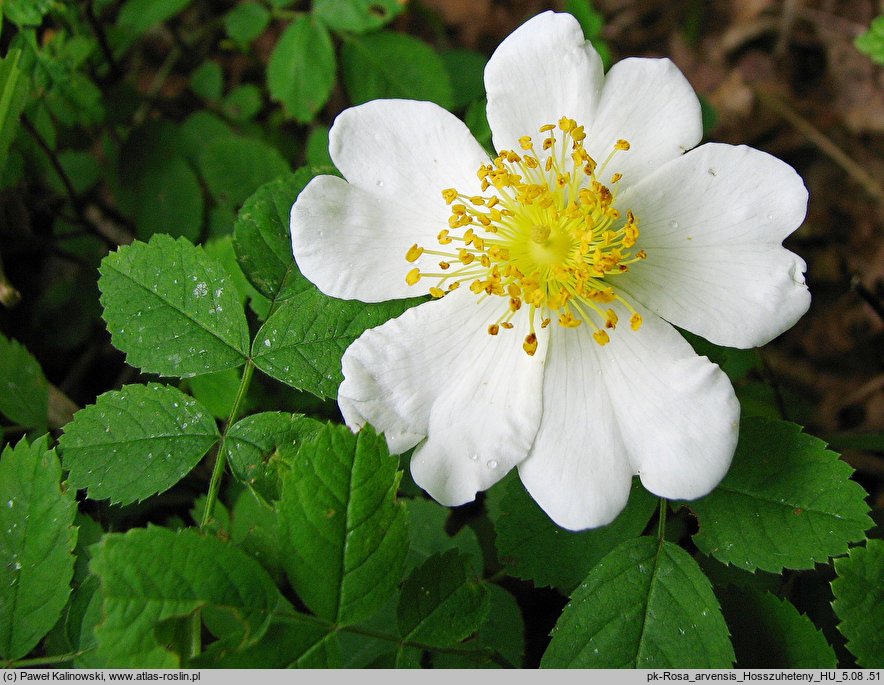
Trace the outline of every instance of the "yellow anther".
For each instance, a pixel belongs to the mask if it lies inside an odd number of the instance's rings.
[[[550,324],[551,323],[551,319],[549,318],[545,318],[541,323],[541,328],[543,329],[547,328]]]
[[[562,131],[567,132],[573,129],[576,125],[576,121],[563,116],[559,121],[558,124],[559,127]]]
[[[554,124],[546,124],[542,126],[541,126],[539,130],[539,132],[544,133],[552,130],[556,127],[555,126]]]
[[[450,263],[446,261],[440,261],[439,264],[440,269],[445,270],[449,269],[450,267]]]
[[[582,320],[575,318],[569,310],[559,316],[558,322],[560,326],[567,328],[575,328],[582,324]]]
[[[486,207],[491,208],[498,204],[500,200],[497,196],[492,196],[486,200]]]
[[[488,327],[488,333],[493,336],[494,336],[498,335],[500,328],[498,324],[493,324]]]
[[[475,236],[473,229],[468,229],[464,234],[463,238],[466,245],[470,245],[473,241]]]
[[[586,138],[586,133],[583,125],[577,126],[571,129],[570,133],[572,138],[576,143],[580,143],[582,141]]]
[[[517,297],[510,297],[510,303],[509,307],[511,311],[515,312],[519,310],[522,305],[522,301]]]
[[[503,328],[510,330],[515,326],[510,322],[502,322],[501,324]]]
[[[413,244],[409,249],[406,254],[406,260],[412,263],[416,261],[424,252],[424,248],[420,247],[416,244]]]
[[[414,268],[406,274],[406,283],[409,285],[415,285],[419,281],[421,276],[418,268]]]
[[[437,287],[430,287],[429,290],[430,295],[435,298],[440,298],[444,296],[445,292]]]
[[[507,292],[511,297],[515,298],[521,296],[521,289],[516,283],[512,283],[507,286]]]
[[[452,206],[452,213],[456,215],[461,215],[466,214],[466,206],[462,204],[456,204]]]
[[[603,346],[609,343],[610,339],[607,333],[604,330],[600,329],[593,332],[593,337],[597,343],[601,346]]]
[[[556,142],[554,137],[550,136],[544,140],[543,146],[543,150],[549,150],[555,143]]]
[[[623,139],[618,139],[614,147],[617,150],[628,151],[631,147],[629,142]]]
[[[440,244],[445,245],[450,244],[453,239],[449,235],[449,230],[444,229],[437,234],[437,239]]]
[[[452,188],[449,188],[442,191],[442,195],[447,205],[449,205],[457,198],[458,194],[456,189]]]
[[[630,319],[630,324],[633,331],[637,331],[641,327],[642,323],[642,317],[637,313],[633,313]]]
[[[523,346],[524,351],[530,356],[534,355],[537,349],[538,345],[536,334],[532,332],[527,335],[524,341]]]
[[[614,329],[618,323],[619,319],[617,315],[612,308],[606,311],[606,316],[605,327],[610,329]]]
[[[461,283],[461,281],[455,281],[448,286],[448,291],[450,292],[455,290],[460,287]]]
[[[530,136],[526,135],[518,139],[520,146],[523,150],[530,150],[532,146],[532,140]]]
[[[635,255],[636,259],[643,260],[647,258],[647,254],[645,250],[639,250]]]
[[[613,184],[617,183],[618,181],[622,179],[622,174],[620,173],[616,173],[614,174],[613,174],[610,182]]]
[[[475,259],[475,255],[464,248],[461,248],[458,252],[458,257],[461,262],[466,265],[472,263]]]

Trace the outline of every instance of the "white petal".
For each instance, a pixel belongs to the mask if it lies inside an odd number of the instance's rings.
[[[606,168],[600,180],[604,182],[615,172],[623,174],[620,187],[625,188],[696,145],[702,138],[702,124],[699,100],[685,77],[669,59],[628,58],[615,64],[606,76],[600,102],[593,120],[587,128],[588,136],[585,143],[587,150],[601,166],[618,139],[625,139],[631,146],[628,151],[618,151]]]
[[[478,194],[480,187],[476,172],[481,165],[488,162],[488,157],[461,120],[434,103],[405,100],[376,100],[345,110],[335,120],[330,132],[329,153],[337,168],[349,182],[377,196],[420,211],[444,228],[450,213],[441,195],[442,190],[452,187],[468,195]]]
[[[293,252],[301,273],[327,295],[344,299],[357,299],[367,303],[425,295],[427,287],[406,285],[405,276],[415,265],[405,259],[406,252],[414,243],[433,244],[440,225],[433,222],[425,215],[377,196],[334,176],[320,176],[313,179],[300,194],[291,211],[291,228]]]
[[[527,316],[517,317],[515,328],[490,337],[486,329],[506,311],[507,299],[490,296],[481,302],[465,287],[435,301],[425,303],[374,329],[368,330],[348,348],[341,362],[345,379],[340,387],[338,401],[347,424],[355,430],[368,422],[386,435],[391,451],[402,452],[427,437],[412,456],[411,467],[415,481],[440,503],[452,506],[474,500],[477,491],[490,487],[526,456],[540,423],[542,371],[547,348],[546,331],[538,330],[539,350],[532,358],[521,349],[527,331]]]
[[[573,530],[597,527],[611,522],[620,512],[628,500],[633,473],[620,432],[620,428],[602,376],[601,349],[591,337],[592,329],[583,325],[575,329],[555,327],[551,330],[543,387],[543,415],[540,428],[529,456],[518,467],[521,480],[532,497],[559,526]]]
[[[556,123],[563,115],[577,120],[579,124],[588,124],[593,117],[597,105],[603,79],[602,63],[597,53],[585,39],[579,24],[572,15],[546,12],[529,20],[504,40],[490,58],[485,70],[485,82],[488,99],[487,114],[496,149],[518,149],[518,138],[525,135],[538,136],[538,130],[543,124]]]
[[[647,489],[660,496],[676,499],[692,499],[705,495],[717,485],[729,467],[737,443],[740,407],[727,376],[705,357],[697,356],[691,347],[668,323],[648,312],[640,310],[645,322],[638,331],[632,331],[628,325],[622,325],[611,333],[611,342],[597,351],[602,374],[631,464]]]
[[[806,214],[807,192],[800,177],[789,165],[756,149],[709,143],[670,163],[621,195],[617,201],[618,208],[631,209],[639,219],[640,236],[638,246],[647,251],[648,257],[617,278],[616,285],[672,323],[700,335],[717,344],[736,347],[761,346],[793,325],[806,311],[811,300],[802,275],[806,267],[803,260],[780,246],[782,240],[799,226]]]

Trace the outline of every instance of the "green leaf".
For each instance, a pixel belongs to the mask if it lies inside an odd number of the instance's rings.
[[[284,477],[281,499],[277,508],[284,537],[291,547],[283,562],[290,581],[305,604],[320,617],[338,624],[352,624],[370,616],[381,608],[396,589],[401,578],[408,546],[407,517],[404,507],[394,500],[400,477],[397,458],[389,455],[384,439],[367,429],[354,436],[347,427],[327,425],[314,439],[303,444],[291,469]]]
[[[316,166],[334,166],[329,153],[329,129],[327,126],[319,125],[312,129],[307,139],[305,146],[305,154],[308,164]]]
[[[368,304],[353,300],[346,301],[328,297],[313,287],[281,303],[257,333],[253,346],[252,357],[256,366],[270,376],[301,390],[305,390],[323,398],[336,397],[338,387],[343,379],[341,368],[341,357],[348,346],[367,329],[380,325],[423,300],[417,299],[397,300],[376,304]]]
[[[27,428],[41,427],[47,425],[48,385],[39,363],[21,344],[0,334],[0,390],[0,412],[9,419]]]
[[[784,568],[805,569],[847,551],[848,543],[864,539],[864,533],[871,525],[863,489],[849,478],[853,470],[818,439],[802,433],[799,425],[759,418],[747,418],[742,423],[739,442],[730,471],[718,487],[706,497],[688,504],[700,520],[700,530],[693,538],[700,549],[722,561],[750,571],[756,568],[777,573]]]
[[[292,253],[290,227],[290,214],[293,203],[305,186],[317,174],[314,170],[305,167],[299,169],[293,174],[288,174],[262,186],[245,202],[239,212],[234,228],[234,249],[243,272],[255,288],[268,298],[283,300],[311,287],[298,270]]]
[[[209,241],[203,244],[206,253],[219,260],[236,287],[239,295],[239,301],[243,306],[247,301],[250,307],[262,321],[267,318],[272,303],[253,287],[244,274],[238,262],[234,249],[232,233]]]
[[[484,97],[471,103],[468,108],[464,116],[465,123],[473,135],[483,148],[493,156],[494,151],[490,126],[488,122],[486,113],[487,101]]]
[[[253,491],[244,488],[236,498],[233,506],[232,517],[229,523],[230,540],[258,561],[268,572],[277,584],[282,584],[282,568],[283,544],[279,534],[278,518],[276,510],[259,499]]]
[[[128,362],[146,372],[185,377],[236,367],[244,363],[249,347],[249,331],[237,292],[221,264],[184,239],[175,240],[165,235],[154,235],[148,243],[136,242],[108,255],[102,262],[99,284],[105,319],[114,345],[126,353]]]
[[[454,535],[449,536],[445,528],[451,510],[427,499],[413,499],[407,501],[409,517],[409,530],[410,544],[406,567],[409,571],[418,566],[432,555],[454,549],[461,551],[471,562],[474,569],[481,571],[484,565],[483,554],[478,538],[472,528],[465,526]]]
[[[731,668],[735,654],[728,638],[728,630],[708,580],[688,553],[674,544],[644,537],[622,543],[592,569],[581,586],[576,590],[553,630],[551,642],[541,662],[543,668]]]
[[[6,166],[7,156],[10,145],[15,136],[19,126],[19,118],[27,99],[30,88],[30,81],[18,67],[18,63],[21,55],[21,50],[9,50],[7,56],[0,60],[0,172]]]
[[[125,37],[127,43],[133,42],[136,38],[155,25],[162,23],[175,16],[191,4],[192,0],[127,0],[120,11],[117,20],[117,26],[120,30],[120,35]]]
[[[98,397],[96,403],[77,412],[59,441],[65,468],[70,471],[69,482],[74,488],[86,488],[90,499],[109,499],[115,503],[129,503],[143,499],[172,487],[194,467],[217,440],[219,436],[214,419],[198,402],[172,387],[152,383],[147,385],[128,385],[117,391],[109,391]]]
[[[222,371],[193,377],[187,381],[187,387],[183,388],[188,392],[210,412],[216,419],[223,420],[228,418],[232,410],[239,388],[242,374],[239,369],[229,369]],[[244,414],[251,408],[250,403],[243,401],[241,410]]]
[[[857,49],[865,54],[869,55],[874,62],[880,65],[884,65],[884,15],[878,15],[872,22],[868,31],[859,36],[854,40],[854,44]]]
[[[224,16],[224,25],[228,35],[237,43],[242,46],[246,46],[261,34],[268,26],[272,15],[267,9],[257,2],[242,2],[236,6]]]
[[[409,35],[383,31],[352,39],[344,44],[342,52],[343,82],[351,100],[357,105],[371,100],[385,98],[404,98],[434,102],[449,110],[453,103],[452,85],[442,58],[427,44]]]
[[[134,529],[125,534],[109,534],[99,543],[91,565],[92,572],[101,579],[104,620],[95,631],[98,642],[98,654],[107,668],[175,668],[182,664],[178,655],[168,651],[155,632],[160,623],[170,619],[190,616],[197,611],[227,617],[226,621],[214,620],[216,636],[230,648],[244,647],[256,643],[266,632],[274,610],[286,603],[262,567],[242,551],[213,537],[205,537],[192,528],[174,532],[164,528],[150,527],[146,529]]]
[[[258,114],[263,106],[261,90],[254,84],[248,83],[236,87],[223,99],[222,109],[226,117],[236,122],[245,122],[250,120]]]
[[[737,668],[792,669],[834,669],[838,665],[835,653],[822,634],[807,616],[803,615],[788,601],[769,594],[732,588],[719,594],[724,614],[733,636]]]
[[[232,669],[289,669],[294,668],[317,669],[341,668],[342,657],[338,634],[329,628],[312,622],[308,616],[295,614],[280,617],[272,622],[262,640],[256,644],[240,651],[222,650],[216,661],[212,659],[216,650],[210,648],[205,655],[196,661],[192,666]]]
[[[405,9],[405,3],[400,0],[313,0],[313,13],[332,30],[344,32],[363,33],[379,28],[389,23]]]
[[[525,627],[520,608],[516,598],[501,587],[490,583],[484,586],[489,595],[490,609],[476,636],[476,640],[468,644],[476,650],[471,654],[457,655],[453,653],[440,652],[433,655],[433,668],[498,668],[503,665],[513,668],[521,668],[525,651]]]
[[[199,236],[203,225],[204,205],[202,189],[197,176],[189,164],[181,156],[174,156],[153,173],[148,173],[143,176],[137,192],[137,206],[135,212],[136,233],[145,241],[158,232],[195,241]]]
[[[272,99],[283,104],[288,115],[302,123],[308,123],[328,100],[335,82],[336,65],[334,48],[327,29],[309,15],[304,15],[292,23],[285,31],[274,48],[267,69],[267,84]]]
[[[513,480],[508,484],[501,504],[502,514],[495,521],[496,537],[495,542],[500,560],[512,576],[532,581],[539,586],[554,586],[563,588],[567,594],[576,587],[594,565],[623,541],[641,535],[656,507],[658,500],[643,488],[638,479],[634,480],[628,504],[615,521],[604,527],[576,533],[557,527],[531,498],[519,480]]]
[[[28,654],[58,620],[71,592],[70,584],[75,560],[72,552],[76,542],[77,530],[72,526],[77,506],[72,493],[60,490],[61,469],[54,450],[48,450],[48,440],[45,436],[29,445],[24,438],[14,447],[7,446],[0,456],[0,589],[0,655],[5,659],[18,659]]]
[[[193,91],[202,98],[209,101],[214,101],[220,99],[223,89],[223,72],[220,64],[211,60],[207,60],[192,73],[190,86]]]
[[[611,68],[612,60],[611,53],[607,43],[603,38],[602,30],[604,26],[604,17],[593,7],[593,3],[588,0],[566,0],[564,9],[578,20],[584,33],[585,38],[590,41],[601,57],[605,69]]]
[[[397,611],[398,627],[403,640],[441,648],[451,646],[479,630],[489,612],[490,604],[486,588],[471,572],[468,559],[456,550],[451,550],[443,554],[432,556],[410,574],[403,585]]]
[[[43,17],[51,9],[54,0],[5,0],[0,6],[4,14],[15,24],[20,27],[29,26],[38,26],[42,21]]]
[[[300,415],[277,412],[266,412],[245,417],[229,428],[225,445],[228,461],[235,476],[251,487],[266,501],[279,500],[281,480],[293,463],[298,450],[304,442],[312,440],[323,428],[323,423]]]
[[[441,56],[452,85],[452,109],[458,110],[464,108],[472,102],[485,97],[484,70],[488,58],[480,53],[466,49],[452,49],[441,52]]]
[[[256,190],[263,184],[290,172],[290,166],[277,149],[262,141],[238,136],[226,136],[213,141],[203,150],[198,159],[199,169],[212,195],[220,204],[236,209]]]
[[[847,639],[847,647],[863,668],[881,668],[884,663],[884,589],[884,540],[868,540],[865,547],[854,547],[849,552],[849,556],[835,560],[834,564],[837,577],[831,584],[835,599],[832,606],[840,621],[838,629]]]

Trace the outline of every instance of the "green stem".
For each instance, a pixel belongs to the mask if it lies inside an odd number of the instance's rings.
[[[219,442],[216,456],[216,460],[211,477],[205,506],[199,528],[205,528],[211,519],[220,488],[221,481],[226,464],[225,444],[229,428],[236,421],[243,401],[247,393],[255,367],[250,358],[245,365],[238,390],[229,416],[226,423]]]
[[[667,515],[668,501],[664,498],[661,497],[659,507],[658,532],[658,539],[661,544],[663,543],[665,539],[666,519]]]

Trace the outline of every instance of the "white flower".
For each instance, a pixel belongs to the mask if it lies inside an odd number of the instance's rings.
[[[800,177],[787,164],[752,148],[709,143],[691,150],[701,139],[700,104],[682,73],[667,59],[625,59],[604,75],[601,62],[571,15],[547,12],[527,22],[503,42],[486,65],[487,113],[499,157],[491,161],[460,120],[432,103],[398,100],[374,101],[342,112],[330,132],[330,155],[345,179],[320,175],[305,188],[292,209],[292,247],[301,272],[329,296],[375,302],[431,293],[435,298],[364,334],[345,351],[338,401],[347,424],[355,431],[368,422],[384,433],[394,454],[416,446],[410,465],[415,481],[443,505],[465,504],[516,466],[526,489],[553,520],[567,529],[606,525],[624,508],[634,473],[653,494],[690,500],[707,494],[727,472],[737,441],[739,406],[730,383],[718,366],[696,355],[672,324],[725,346],[748,347],[764,344],[794,324],[810,305],[802,260],[780,244],[805,218],[807,194]]]

